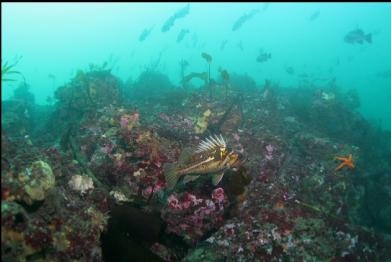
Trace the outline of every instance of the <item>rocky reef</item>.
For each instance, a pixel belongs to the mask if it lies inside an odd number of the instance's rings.
[[[278,261],[291,259],[301,261],[385,261],[391,257],[390,238],[391,201],[390,197],[391,145],[389,132],[367,122],[357,111],[359,103],[356,93],[341,91],[337,86],[283,88],[269,81],[258,87],[249,76],[233,75],[230,90],[223,84],[209,80],[202,88],[185,90],[173,86],[163,74],[147,71],[132,85],[125,85],[108,70],[93,68],[89,71],[81,71],[69,82],[56,90],[57,102],[50,108],[42,108],[29,99],[33,122],[21,114],[19,107],[3,107],[4,114],[17,116],[18,127],[2,122],[2,261],[117,261],[121,258],[125,261],[246,261]],[[165,165],[177,163],[185,148],[195,148],[201,140],[213,134],[222,134],[231,148],[246,156],[238,170],[228,170],[217,186],[212,185],[209,174],[186,184],[180,182],[174,190],[166,189]],[[134,98],[124,98],[121,94],[134,94]],[[40,119],[37,113],[46,112]],[[219,96],[219,87],[225,95]]]

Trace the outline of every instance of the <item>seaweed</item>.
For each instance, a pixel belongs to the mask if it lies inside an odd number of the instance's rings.
[[[208,64],[208,86],[210,94],[209,93],[210,97],[212,97],[211,80],[210,75],[211,75],[210,71],[211,73],[211,68],[212,56],[204,52],[201,54],[202,58],[204,58]]]
[[[19,75],[23,76],[20,72],[14,69],[17,64],[18,64],[22,57],[18,57],[15,62],[11,64],[8,63],[8,61],[5,61],[5,63],[2,63],[1,72],[1,80],[5,82],[11,82],[16,81],[16,79],[9,76],[14,75]]]

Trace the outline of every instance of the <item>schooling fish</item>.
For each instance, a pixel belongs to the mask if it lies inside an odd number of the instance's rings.
[[[189,31],[188,29],[182,29],[178,35],[176,42],[178,43],[181,42],[186,35],[186,34],[190,32]]]
[[[225,40],[221,43],[220,48],[220,50],[223,51],[228,41],[229,40]]]
[[[190,157],[186,156],[186,153],[182,154],[178,165],[168,164],[165,167],[165,173],[167,186],[170,190],[176,185],[179,178],[184,177],[182,182],[187,183],[196,179],[201,175],[205,175],[213,173],[212,180],[213,185],[217,185],[221,180],[226,170],[238,168],[241,162],[241,155],[234,151],[228,150],[226,143],[223,137],[221,136],[216,136],[207,138],[200,143],[194,153],[190,154]]]
[[[257,58],[256,59],[257,62],[262,63],[268,61],[270,58],[271,60],[271,53],[264,52],[263,49],[261,49],[259,54]]]
[[[183,8],[179,10],[167,19],[165,23],[163,25],[161,29],[162,32],[167,32],[174,24],[176,20],[184,17],[189,14],[190,6],[189,4]]]
[[[145,28],[141,34],[140,33],[139,40],[140,42],[144,41],[150,34],[153,28],[153,27],[149,28]]]
[[[244,14],[236,20],[232,27],[232,31],[235,31],[239,29],[246,21],[250,20],[253,16],[259,12],[259,9],[255,9],[249,12]]]
[[[369,43],[372,43],[372,35],[371,33],[367,34],[366,35],[362,29],[355,29],[346,34],[344,41],[347,43],[354,44],[356,43],[363,44],[365,41]]]
[[[318,10],[316,11],[311,15],[309,19],[311,22],[315,20],[319,17],[320,13],[320,11]]]

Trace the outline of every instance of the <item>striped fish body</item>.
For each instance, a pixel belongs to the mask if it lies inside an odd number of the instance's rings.
[[[237,164],[239,157],[235,152],[228,152],[225,141],[222,136],[218,137],[217,136],[208,138],[200,143],[196,151],[188,158],[177,166],[166,170],[166,181],[169,188],[174,187],[178,179],[184,176],[184,183],[197,179],[200,175],[204,175],[212,173],[216,173],[212,179],[214,184],[219,183],[223,176],[223,172],[227,169]]]
[[[182,167],[175,168],[177,175],[181,176],[189,174],[199,175],[218,172],[222,170],[224,167],[223,165],[225,158],[221,158],[219,153],[216,149],[215,151],[204,152],[193,155],[189,161],[189,162],[184,163]]]

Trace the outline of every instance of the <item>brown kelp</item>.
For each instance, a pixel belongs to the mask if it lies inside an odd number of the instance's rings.
[[[210,90],[210,96],[212,96],[212,91],[210,85],[210,66],[212,61],[212,57],[211,55],[204,52],[200,55],[204,58],[208,64],[208,86]]]
[[[185,71],[189,64],[186,60],[182,59],[180,62],[181,72],[181,79],[182,77],[181,83],[183,88],[185,88],[185,83],[186,85],[185,81],[184,83]]]
[[[206,72],[191,72],[191,73],[183,77],[182,84],[182,85],[186,85],[189,82],[194,78],[197,78],[203,80],[205,82],[205,86],[207,84],[208,80],[208,73]]]
[[[1,67],[1,80],[7,82],[12,81],[16,81],[16,79],[14,78],[9,78],[10,75],[22,75],[20,72],[14,69],[22,57],[19,57],[13,64],[9,64],[7,60]]]
[[[219,69],[221,78],[223,80],[225,89],[225,98],[227,99],[229,85],[229,79],[230,77],[228,72],[227,71],[227,70],[219,68],[221,69]]]

